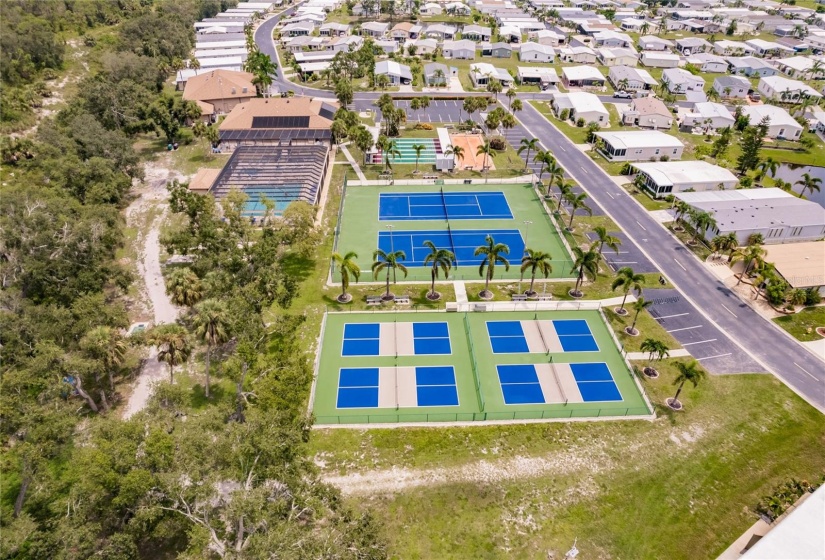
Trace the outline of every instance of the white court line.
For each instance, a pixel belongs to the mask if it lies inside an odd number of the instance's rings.
[[[818,381],[820,380],[803,368],[798,364],[794,362],[793,362],[795,366],[796,366],[809,376],[816,381]]]
[[[702,344],[712,342],[718,340],[716,339],[710,339],[706,340],[688,343],[683,343],[682,346],[687,346],[691,345]]]
[[[635,220],[639,227],[645,231],[647,231],[647,229],[637,220]]]
[[[689,330],[703,327],[703,325],[699,325],[695,326],[676,329],[670,330],[665,331],[669,333],[676,332],[685,330]]]
[[[679,267],[682,268],[686,273],[686,268],[676,259],[674,259],[674,260]]]
[[[724,353],[726,354],[721,354],[717,355],[698,358],[696,359],[699,361],[716,358],[728,356],[733,355],[730,353]]]
[[[657,317],[656,319],[664,319],[669,318],[683,316],[691,314],[687,312],[684,313],[674,314],[670,315]]]
[[[729,313],[736,318],[737,317],[728,307],[723,304],[722,303],[722,307]]]

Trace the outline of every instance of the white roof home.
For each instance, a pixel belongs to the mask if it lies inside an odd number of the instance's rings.
[[[627,66],[616,66],[610,68],[608,75],[609,80],[617,90],[629,91],[642,90],[648,90],[659,84],[646,70]]]
[[[368,34],[372,36],[382,36],[386,34],[389,28],[389,24],[384,22],[370,21],[361,24],[361,34]]]
[[[750,124],[757,125],[765,118],[769,118],[768,136],[772,138],[784,138],[792,140],[798,139],[802,135],[803,128],[785,109],[773,105],[764,104],[760,105],[745,105],[741,107],[742,114],[748,117]]]
[[[530,42],[522,44],[519,53],[519,60],[522,62],[535,62],[552,63],[555,57],[555,51],[551,46]]]
[[[697,191],[718,190],[720,185],[725,189],[730,189],[735,187],[738,181],[735,175],[726,169],[703,161],[661,161],[657,162],[639,162],[631,165],[643,176],[644,186],[657,197],[683,192],[691,189]]]
[[[803,82],[783,77],[784,76],[767,76],[760,78],[757,88],[759,92],[766,96],[769,99],[779,99],[783,101],[795,101],[802,97],[808,97],[819,98],[823,96],[814,89]]]
[[[605,78],[598,69],[592,66],[572,66],[562,68],[562,75],[565,82],[571,85],[590,85],[595,84],[604,85]]]
[[[541,84],[552,83],[558,83],[560,80],[555,69],[554,68],[537,66],[538,67],[518,67],[518,76],[521,82],[527,84],[532,84],[537,83]]]
[[[758,39],[745,40],[745,44],[752,48],[756,54],[763,56],[769,54],[779,54],[784,53],[793,54],[795,50],[775,42]]]
[[[692,126],[698,126],[715,130],[734,125],[735,121],[734,117],[724,104],[709,102],[700,102],[695,104],[692,110],[684,115],[683,125]]]
[[[793,56],[793,57],[777,59],[773,60],[773,62],[779,70],[780,70],[791,77],[800,77],[804,78],[808,76],[815,63],[815,59],[803,56]]]
[[[674,47],[674,43],[670,40],[664,39],[654,35],[646,35],[639,38],[639,47],[644,50],[663,51],[668,51]]]
[[[728,62],[722,57],[714,54],[701,52],[686,57],[686,63],[692,64],[700,69],[700,71],[708,73],[726,73],[728,69]]]
[[[406,82],[410,82],[412,79],[412,74],[410,68],[407,66],[391,60],[383,60],[377,62],[375,66],[375,75],[387,75],[390,79],[390,83],[397,85]]]
[[[724,40],[720,40],[713,43],[713,48],[715,53],[725,56],[753,54],[754,49],[745,43],[737,41]]]
[[[598,59],[606,66],[636,66],[640,57],[634,50],[627,48],[615,48],[601,47],[596,49]]]
[[[662,76],[662,81],[667,83],[668,90],[673,93],[683,93],[689,90],[704,90],[705,82],[702,77],[694,75],[684,69],[678,68],[668,68],[663,71]]]
[[[578,118],[584,118],[586,122],[596,122],[603,126],[609,126],[609,113],[598,97],[593,94],[585,92],[572,92],[568,93],[559,93],[554,95],[553,100],[553,105],[557,114],[566,109],[570,110],[572,120],[578,120]]]
[[[665,68],[674,68],[678,66],[680,59],[679,55],[663,52],[646,51],[642,52],[640,60],[643,65],[648,67]]]
[[[746,78],[739,76],[720,76],[715,78],[712,87],[718,94],[724,98],[745,98],[751,86],[751,82]]]
[[[671,160],[680,160],[684,149],[684,144],[674,136],[658,131],[618,131],[614,132],[598,132],[594,135],[602,140],[598,149],[611,161],[648,161],[652,158],[657,159],[664,157]]]
[[[475,59],[476,45],[473,41],[467,39],[463,39],[457,41],[447,40],[442,43],[442,53],[445,58],[460,59]]]
[[[508,71],[494,66],[488,63],[475,63],[470,65],[470,76],[473,82],[477,86],[487,84],[487,80],[491,78],[499,81],[505,86],[513,82],[513,78]]]

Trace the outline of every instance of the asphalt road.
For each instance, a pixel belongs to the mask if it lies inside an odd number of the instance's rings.
[[[713,325],[719,333],[716,342],[728,337],[739,350],[724,358],[737,364],[736,369],[744,373],[759,366],[758,371],[766,370],[778,376],[797,392],[821,410],[825,411],[825,368],[823,362],[780,329],[741,302],[737,295],[726,287],[679,241],[618,186],[585,154],[580,151],[542,115],[526,102],[517,117],[546,148],[552,150],[560,164],[582,185],[594,202],[606,210],[627,236],[626,247],[633,243],[678,289],[681,297],[691,304],[690,313],[701,319],[703,325]],[[717,371],[711,358],[702,363],[711,371]]]

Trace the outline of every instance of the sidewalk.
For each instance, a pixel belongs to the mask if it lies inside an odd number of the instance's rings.
[[[345,156],[349,163],[352,167],[357,176],[360,181],[365,182],[367,181],[366,177],[360,167],[351,154],[348,149],[345,145],[341,145],[340,148],[342,152]]]

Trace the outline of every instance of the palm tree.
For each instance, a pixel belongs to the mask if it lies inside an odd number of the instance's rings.
[[[761,181],[767,174],[770,174],[771,178],[774,178],[777,172],[781,162],[775,161],[772,157],[768,157],[768,158],[760,162],[757,166],[758,171],[757,176],[757,181]]]
[[[754,300],[758,299],[762,289],[762,284],[766,285],[776,279],[775,266],[771,263],[762,261],[757,269],[757,276],[754,280],[753,284],[755,288],[755,295]]]
[[[720,96],[718,91],[714,88],[710,88],[706,93],[708,100],[711,101],[717,102],[720,100]]]
[[[101,361],[108,375],[111,390],[114,390],[114,384],[113,379],[115,370],[119,369],[123,365],[128,347],[126,341],[119,331],[109,326],[99,326],[88,331],[81,341],[80,346],[93,357]]]
[[[527,169],[529,164],[530,152],[539,149],[539,143],[538,139],[534,138],[531,139],[523,138],[520,141],[520,146],[517,151],[518,155],[522,155],[522,152],[526,151],[525,162],[525,172]]]
[[[650,28],[650,24],[649,23],[645,21],[640,27],[640,33],[641,35],[645,35],[649,32]]]
[[[510,107],[512,112],[515,113],[523,110],[523,104],[521,100],[520,99],[516,99],[511,102],[511,107]]]
[[[592,215],[592,209],[584,202],[587,197],[587,194],[583,192],[578,194],[578,195],[572,192],[566,196],[565,200],[570,206],[570,220],[567,229],[572,232],[573,219],[577,210],[581,209],[585,211],[588,215]]]
[[[626,78],[621,78],[616,85],[616,86],[619,91],[626,91],[626,90],[629,86],[629,80]]]
[[[483,167],[485,171],[485,184],[487,181],[489,172],[488,157],[493,155],[493,151],[489,140],[477,147],[476,155],[484,155],[483,163]]]
[[[508,104],[511,111],[512,111],[512,104],[513,100],[517,95],[515,88],[510,87],[512,88],[509,88],[505,95],[507,96],[508,100]]]
[[[575,185],[571,182],[566,182],[563,179],[556,184],[559,190],[557,206],[555,210],[555,214],[559,214],[563,202],[573,191]]]
[[[168,364],[170,369],[170,383],[174,381],[173,377],[174,367],[187,361],[191,353],[191,343],[188,332],[183,326],[176,324],[163,324],[152,329],[148,335],[148,339],[151,344],[158,347],[159,350],[157,360]]]
[[[257,50],[249,55],[244,65],[244,69],[254,75],[251,83],[256,86],[259,96],[263,96],[273,82],[272,76],[276,73],[277,67],[268,55]]]
[[[215,299],[207,299],[198,304],[195,309],[195,314],[193,318],[194,332],[196,337],[207,345],[207,350],[205,356],[205,373],[206,377],[205,388],[205,397],[210,399],[210,366],[212,349],[216,346],[225,343],[229,338],[229,322],[227,318],[227,309],[223,303]]]
[[[340,272],[342,288],[342,294],[336,299],[343,304],[351,301],[351,297],[347,292],[350,282],[350,278],[354,278],[357,284],[360,277],[361,270],[356,261],[358,257],[357,253],[350,251],[343,256],[336,252],[332,256],[333,263],[338,266]]]
[[[802,186],[800,193],[801,196],[804,196],[806,189],[812,194],[815,192],[820,192],[821,184],[823,180],[817,177],[813,177],[808,173],[804,173],[801,179],[793,184]]]
[[[601,254],[605,245],[619,255],[619,246],[621,245],[621,241],[618,237],[610,235],[605,227],[601,226],[594,227],[594,232],[597,236],[596,242],[600,243],[598,252]]]
[[[510,263],[503,255],[508,255],[510,251],[509,247],[505,244],[501,243],[495,243],[494,238],[488,234],[485,238],[486,245],[478,246],[474,252],[474,256],[484,255],[479,267],[479,275],[485,277],[485,288],[480,295],[483,299],[492,298],[492,294],[489,290],[489,284],[494,276],[495,266],[500,263],[504,265],[505,271],[509,271]]]
[[[376,146],[381,152],[382,154],[385,166],[385,172],[391,168],[390,158],[401,157],[401,153],[398,149],[395,141],[385,136],[379,136]]]
[[[735,232],[729,232],[729,233],[721,237],[721,243],[719,246],[719,251],[728,251],[728,256],[727,263],[730,264],[733,258],[733,255],[739,245],[738,238]]]
[[[674,385],[678,384],[679,386],[675,395],[668,404],[674,408],[681,409],[681,403],[677,400],[686,382],[691,382],[694,387],[698,385],[700,381],[704,379],[706,375],[703,369],[701,369],[697,361],[692,361],[688,363],[680,362],[676,362],[676,367],[679,373],[674,381]]]
[[[535,295],[534,284],[537,272],[541,272],[546,280],[552,271],[552,256],[548,253],[527,248],[525,251],[525,256],[521,259],[521,270],[522,276],[527,269],[531,269],[531,280],[529,289],[525,293],[530,296]]]
[[[443,69],[438,69],[434,72],[433,76],[436,87],[440,87],[442,85],[446,85],[446,78]]]
[[[417,174],[418,172],[418,167],[419,161],[421,154],[426,148],[426,146],[422,144],[412,144],[412,148],[415,152],[415,168],[414,173]]]
[[[631,326],[625,329],[625,333],[635,336],[639,334],[635,327],[640,313],[643,310],[649,307],[653,304],[653,301],[648,301],[643,298],[645,297],[639,297],[632,305],[635,312],[635,315]]]
[[[619,287],[623,287],[624,296],[620,308],[615,312],[620,315],[627,315],[625,307],[626,299],[631,289],[635,291],[637,295],[641,294],[642,290],[641,284],[645,283],[645,275],[635,273],[631,267],[622,267],[616,272],[616,276],[610,288],[614,291]]]
[[[708,229],[716,227],[716,220],[709,212],[701,211],[694,211],[689,213],[694,227],[694,236],[692,240],[693,244],[697,243],[700,235],[703,237]]]
[[[458,167],[458,160],[463,160],[465,154],[465,150],[460,146],[451,146],[445,153],[445,155],[452,155],[454,159],[454,166]]]
[[[555,158],[551,158],[546,162],[544,164],[544,172],[548,173],[549,177],[548,186],[548,196],[550,195],[553,182],[558,183],[564,180],[564,169],[560,166]]]
[[[540,185],[542,181],[542,177],[546,170],[546,165],[552,161],[556,161],[551,151],[547,150],[538,150],[534,156],[533,161],[540,163],[540,164],[538,181]]]
[[[381,271],[386,269],[387,272],[385,300],[391,300],[395,298],[390,292],[390,271],[401,270],[405,277],[407,276],[407,268],[399,262],[406,259],[406,255],[404,251],[399,250],[388,253],[378,248],[373,254],[373,263],[372,267],[373,277],[376,278]]]
[[[454,253],[446,249],[439,249],[431,240],[426,240],[423,245],[430,249],[430,253],[425,257],[424,266],[432,265],[431,272],[431,289],[426,298],[432,300],[436,300],[440,298],[440,294],[435,291],[435,283],[439,275],[439,268],[444,272],[445,279],[447,279],[455,257]]]
[[[732,261],[733,263],[741,259],[744,263],[743,270],[739,277],[737,284],[737,286],[741,283],[742,279],[746,276],[754,264],[760,266],[763,261],[762,260],[765,254],[765,250],[760,245],[750,245],[738,249],[734,254]]]
[[[176,268],[171,270],[166,279],[166,291],[173,303],[177,305],[190,307],[194,305],[201,299],[203,292],[201,281],[195,273],[188,267]]]
[[[665,343],[659,340],[651,338],[647,338],[640,344],[640,351],[648,353],[648,365],[643,369],[643,373],[650,377],[657,377],[658,373],[653,366],[654,361],[660,361],[669,356],[669,348]]]
[[[569,294],[575,297],[582,297],[583,294],[580,289],[581,285],[586,278],[592,281],[596,279],[602,256],[592,248],[586,252],[579,247],[573,247],[572,250],[575,259],[572,271],[577,273],[577,278],[574,289]]]
[[[686,202],[682,200],[676,200],[672,207],[675,211],[675,222],[677,225],[681,223],[684,216],[691,210],[691,206]]]

